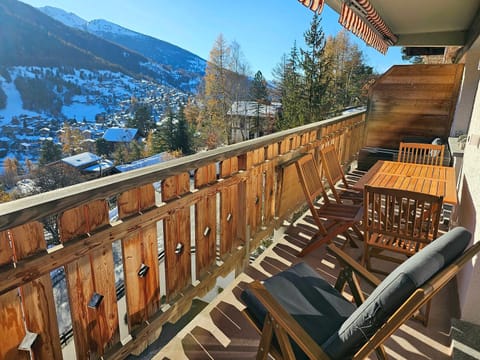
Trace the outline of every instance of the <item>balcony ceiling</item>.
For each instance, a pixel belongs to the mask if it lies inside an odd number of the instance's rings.
[[[369,0],[385,22],[398,37],[397,46],[470,46],[478,36],[480,31],[480,0]],[[342,0],[326,0],[327,4],[337,12],[341,12]]]

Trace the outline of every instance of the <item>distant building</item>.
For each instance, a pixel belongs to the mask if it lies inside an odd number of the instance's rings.
[[[109,142],[116,143],[128,143],[139,139],[140,137],[137,129],[131,128],[122,128],[115,127],[111,128],[107,128],[102,138]]]
[[[233,103],[227,114],[227,116],[231,118],[232,122],[231,137],[233,142],[238,142],[262,136],[272,132],[275,118],[281,107],[281,103],[273,103],[270,105],[261,104],[255,101],[238,101]]]
[[[61,163],[62,162],[79,170],[82,174],[86,175],[90,175],[93,177],[99,177],[111,174],[114,168],[112,160],[105,159],[94,154],[89,152],[85,152],[79,154],[68,157],[61,159]]]

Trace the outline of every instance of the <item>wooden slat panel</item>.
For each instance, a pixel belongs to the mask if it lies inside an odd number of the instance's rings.
[[[155,223],[127,238],[122,240],[122,247],[127,306],[127,317],[130,331],[141,325],[152,317],[160,308],[160,291],[157,236],[157,227]],[[155,205],[155,191],[152,185],[148,184],[139,188],[128,191],[121,194],[118,199],[119,217],[122,219],[136,213],[137,214]],[[149,269],[145,276],[139,276],[138,272],[143,265],[147,265]]]
[[[195,218],[196,219],[195,230],[196,261],[196,273],[197,279],[201,278],[213,264],[215,260],[216,232],[216,192],[204,197],[195,204]],[[208,184],[216,181],[216,172],[215,165],[213,164],[208,166],[197,169],[195,173],[195,188],[202,188]]]
[[[65,266],[71,313],[76,352],[77,356],[82,359],[101,356],[108,349],[119,342],[118,315],[116,300],[114,269],[112,249],[110,244],[91,252],[86,256]],[[59,225],[62,242],[68,242],[70,239],[90,233],[107,226],[109,221],[108,214],[108,207],[105,201],[98,200],[64,212],[59,218]],[[98,308],[89,308],[88,304],[94,292],[104,296]]]
[[[421,65],[395,66],[382,76],[372,88],[369,97],[369,110],[367,118],[367,133],[366,146],[390,148],[397,149],[400,141],[415,137],[430,140],[436,137],[440,137],[445,141],[449,134],[461,82],[461,74],[463,70],[463,65],[459,64],[449,65]]]
[[[189,206],[184,208],[179,208],[172,212],[164,221],[165,267],[166,265],[166,280],[167,298],[170,300],[176,295],[186,286],[191,283],[191,244],[190,229],[191,223]],[[168,178],[162,182],[162,197],[165,202],[179,197],[190,191],[190,178],[188,172],[180,175]]]
[[[162,200],[166,202],[170,201],[190,191],[189,173],[183,173],[176,176],[170,177],[162,181],[161,187],[162,195]]]
[[[250,169],[251,176],[248,177],[247,182],[247,187],[246,191],[247,197],[247,213],[248,225],[250,226],[250,230],[253,235],[256,232],[258,227],[261,223],[261,219],[263,183],[263,175],[261,166],[257,166],[257,167]]]
[[[26,329],[31,332],[36,333],[40,336],[35,342],[32,349],[35,358],[42,359],[62,359],[62,354],[54,300],[53,291],[50,275],[46,274],[33,281],[22,286],[20,290],[22,297],[22,303],[25,320]],[[11,237],[15,252],[16,262],[35,254],[44,252],[46,249],[46,243],[44,238],[43,227],[39,222],[33,222],[10,230]]]
[[[232,251],[233,246],[237,244],[237,226],[239,218],[238,199],[238,186],[237,184],[222,188],[220,195],[220,256],[224,258],[228,254]],[[238,171],[239,167],[240,167],[244,170],[249,168],[254,160],[254,154],[249,152],[239,160],[237,157],[223,161],[220,166],[222,178],[227,178]]]
[[[264,191],[265,201],[264,210],[265,224],[269,224],[274,218],[275,214],[275,198],[274,194],[275,188],[275,167],[273,162],[267,162],[264,167],[265,171],[265,187]]]
[[[0,296],[0,359],[29,359],[29,353],[17,350],[18,346],[25,335],[25,327],[22,316],[22,312],[19,294],[17,288]],[[13,250],[10,245],[8,233],[6,230],[0,233],[0,266],[5,266],[13,264]]]
[[[180,209],[174,212],[168,217],[164,221],[165,253],[166,275],[166,279],[167,299],[170,300],[174,297],[186,286],[191,283],[191,260],[190,253],[191,249],[190,240],[190,209]],[[181,250],[176,246],[182,246]]]

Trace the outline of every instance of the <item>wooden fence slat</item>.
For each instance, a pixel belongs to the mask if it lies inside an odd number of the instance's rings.
[[[267,162],[264,167],[265,171],[265,184],[264,195],[265,199],[264,210],[264,220],[265,224],[269,224],[274,219],[275,213],[275,167],[273,162]]]
[[[190,228],[191,224],[190,215],[190,207],[178,208],[167,216],[164,221],[165,268],[166,274],[166,279],[167,299],[170,300],[191,282],[191,245]],[[188,173],[184,173],[177,176],[171,177],[162,182],[162,197],[165,202],[181,196],[190,191],[190,178]]]
[[[108,349],[119,342],[118,313],[116,296],[113,257],[112,248],[109,243],[93,251],[86,256],[65,266],[66,275],[76,352],[78,358],[83,359],[102,356]],[[102,200],[98,200],[64,212],[59,218],[59,225],[62,242],[67,242],[73,238],[93,232],[108,225],[109,221],[107,203]],[[94,293],[104,296],[97,307],[88,307]]]
[[[0,296],[0,359],[29,359],[29,353],[17,349],[25,334],[25,327],[22,316],[22,312],[19,294],[17,288]],[[0,233],[0,266],[5,266],[13,264],[13,250],[10,245],[8,231],[4,231]]]
[[[176,296],[184,287],[191,283],[191,263],[190,226],[190,208],[186,208],[175,211],[168,217],[164,221],[165,254],[166,274],[166,279],[167,299],[170,300]]]
[[[127,305],[127,317],[130,332],[150,319],[160,308],[160,288],[157,235],[157,227],[155,223],[122,240],[122,248],[125,285]],[[155,205],[155,191],[152,184],[150,184],[122,193],[118,199],[119,218],[124,218],[139,213],[152,207]],[[139,275],[139,272],[143,265],[148,267],[147,273]]]
[[[195,259],[196,263],[196,276],[199,280],[214,263],[216,254],[216,230],[217,226],[216,203],[216,192],[205,196],[195,205],[195,239],[196,255]],[[215,163],[211,165],[199,168],[195,173],[195,187],[198,189],[216,181],[216,172]]]
[[[33,281],[24,285],[20,289],[22,306],[25,319],[25,326],[28,331],[38,334],[38,337],[34,343],[32,349],[35,359],[62,359],[62,353],[54,299],[53,290],[50,274],[46,274]],[[32,222],[15,228],[10,230],[16,261],[21,260],[31,255],[44,252],[46,248],[42,223],[36,222]]]

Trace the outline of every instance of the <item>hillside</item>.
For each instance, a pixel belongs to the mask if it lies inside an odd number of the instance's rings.
[[[52,7],[43,7],[38,9],[67,26],[95,35],[134,51],[144,56],[165,67],[169,72],[165,75],[169,78],[167,82],[181,82],[183,90],[195,91],[199,81],[204,76],[206,64],[206,61],[198,56],[186,50],[165,41],[154,38],[128,29],[108,21],[100,19],[89,21],[83,19],[72,13],[68,13],[64,10]],[[189,81],[192,86],[187,86]]]
[[[2,46],[0,50],[0,64],[7,67],[16,66],[67,67],[94,70],[107,70],[124,73],[135,78],[144,78],[187,91],[194,90],[202,75],[198,72],[193,72],[178,65],[177,70],[171,64],[179,61],[173,60],[166,64],[159,63],[137,51],[85,31],[65,25],[40,11],[30,6],[15,0],[1,0],[0,5],[0,21],[2,28],[0,39]],[[198,66],[193,68],[198,71]]]

